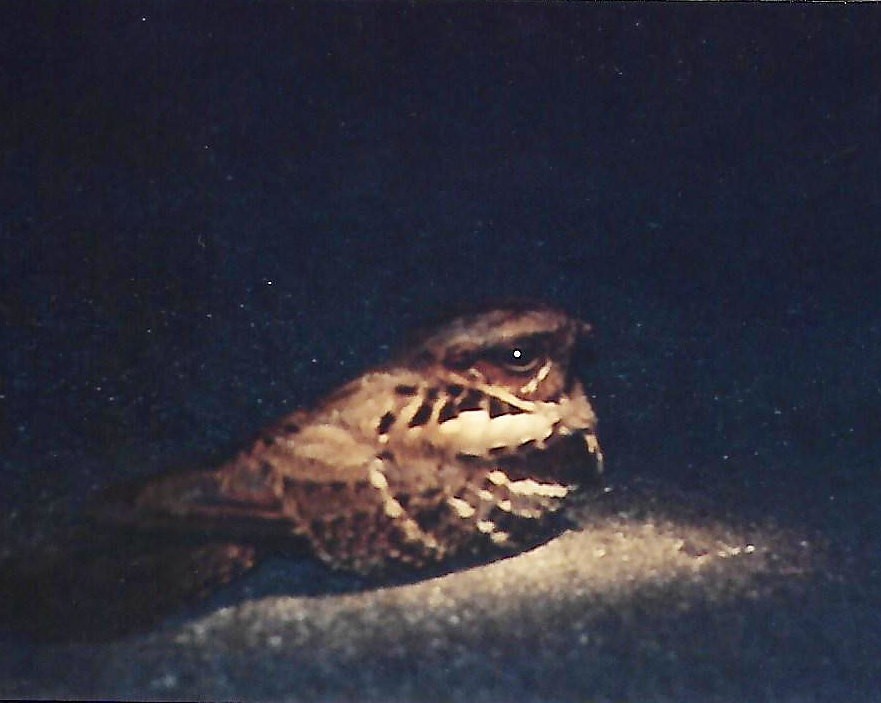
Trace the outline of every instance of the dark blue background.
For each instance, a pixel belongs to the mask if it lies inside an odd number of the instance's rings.
[[[881,254],[881,14],[871,6],[427,4],[41,3],[4,4],[1,24],[2,127],[0,307],[2,322],[2,506],[19,514],[52,500],[78,500],[98,485],[202,457],[381,359],[420,318],[457,302],[535,296],[595,321],[597,362],[588,372],[614,481],[643,477],[721,499],[737,510],[820,532],[870,581],[878,568],[881,322],[877,279]]]

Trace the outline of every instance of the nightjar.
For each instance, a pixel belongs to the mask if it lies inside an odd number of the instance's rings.
[[[580,381],[574,378],[569,364],[577,339],[591,327],[551,307],[515,305],[459,315],[422,332],[391,362],[370,370],[336,390],[311,409],[297,411],[262,431],[244,450],[216,468],[163,475],[110,491],[94,503],[87,551],[80,543],[57,549],[54,560],[26,560],[12,568],[18,590],[62,591],[78,603],[101,602],[100,613],[108,614],[122,584],[133,591],[128,600],[167,604],[200,594],[242,572],[275,550],[312,554],[332,567],[381,579],[400,570],[417,570],[462,554],[511,554],[536,545],[558,530],[554,515],[578,488],[599,483],[603,458],[596,434],[597,419]],[[123,603],[110,617],[107,632],[126,631],[140,619]],[[66,616],[56,603],[48,624]],[[90,633],[93,619],[90,614],[81,629]],[[11,587],[9,578],[0,577],[0,587]]]

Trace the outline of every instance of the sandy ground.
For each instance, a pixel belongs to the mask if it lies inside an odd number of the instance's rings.
[[[581,527],[525,555],[418,583],[345,595],[251,597],[149,635],[102,646],[59,646],[18,652],[2,690],[5,696],[270,700],[503,700],[512,694],[526,700],[643,700],[753,699],[782,685],[789,687],[782,699],[807,700],[831,684],[868,695],[870,680],[859,682],[859,667],[832,644],[817,644],[825,619],[845,616],[846,603],[826,600],[845,587],[826,572],[824,549],[801,536],[761,524],[740,525],[691,506],[686,496],[638,495],[622,488],[583,508]],[[283,578],[284,566],[277,564],[257,575],[254,580]],[[822,607],[806,619],[803,610]],[[296,574],[287,583],[296,589]]]

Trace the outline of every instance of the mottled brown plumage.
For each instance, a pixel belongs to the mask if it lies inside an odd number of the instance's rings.
[[[577,339],[589,326],[556,310],[537,306],[500,308],[459,316],[422,333],[392,362],[366,372],[328,396],[313,409],[297,411],[263,431],[252,444],[218,468],[165,475],[113,492],[96,502],[92,517],[105,533],[130,535],[130,553],[122,561],[134,563],[137,580],[147,581],[145,597],[155,597],[155,583],[171,582],[163,591],[194,596],[248,568],[273,547],[315,555],[330,566],[382,579],[386,574],[438,564],[461,553],[515,553],[547,538],[552,516],[579,486],[597,482],[603,461],[596,435],[596,417],[580,383],[570,375],[570,357]],[[57,567],[30,567],[29,580],[57,578]],[[94,580],[103,568],[131,587],[131,578],[99,565]],[[192,562],[193,584],[178,565]],[[82,558],[67,571],[85,570],[86,558]],[[61,582],[70,591],[71,576]]]

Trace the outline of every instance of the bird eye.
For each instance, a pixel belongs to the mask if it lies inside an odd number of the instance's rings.
[[[537,349],[525,344],[511,344],[513,345],[494,348],[488,355],[490,361],[515,373],[526,373],[536,367],[542,360],[542,356]]]

